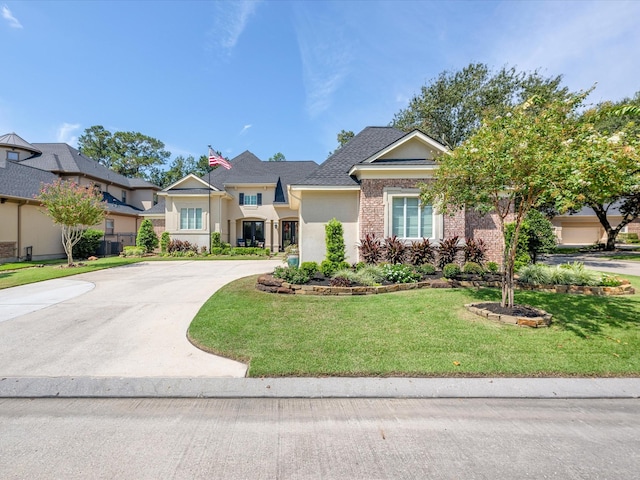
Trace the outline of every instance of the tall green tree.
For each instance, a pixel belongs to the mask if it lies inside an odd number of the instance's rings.
[[[640,216],[640,112],[633,109],[640,107],[640,91],[634,98],[615,103],[604,103],[584,113],[580,119],[580,135],[574,139],[573,182],[568,185],[565,196],[572,211],[579,210],[583,205],[592,208],[607,235],[605,250],[614,250],[617,236],[624,227]],[[615,225],[611,223],[611,212],[617,209],[616,215],[621,215],[621,221]]]
[[[339,145],[337,149],[336,150],[329,153],[329,157],[330,156],[334,153],[341,148],[352,139],[355,135],[353,131],[347,131],[343,129],[337,134],[337,140]]]
[[[286,161],[285,155],[280,152],[278,152],[268,159],[269,162],[275,162]]]
[[[487,65],[480,63],[473,63],[459,71],[444,71],[421,88],[420,93],[412,98],[407,108],[401,110],[394,117],[392,125],[404,131],[418,129],[451,148],[457,147],[475,132],[489,108],[494,112],[504,110],[514,106],[533,96],[547,99],[560,98],[568,94],[568,90],[561,86],[562,76],[546,78],[536,72],[519,72],[514,68],[504,67],[497,71],[492,71]]]
[[[43,185],[37,197],[45,214],[52,218],[53,222],[62,227],[62,241],[69,266],[73,265],[73,246],[79,242],[86,228],[101,223],[106,215],[106,204],[98,190],[91,187],[81,186],[74,182],[59,179],[53,183]]]
[[[205,155],[200,156],[197,160],[191,155],[187,157],[177,156],[172,160],[167,169],[156,167],[151,168],[148,180],[154,184],[164,188],[176,182],[188,174],[193,174],[199,177],[202,177],[219,167],[216,166],[210,167],[208,157]]]
[[[112,133],[99,124],[86,129],[83,135],[79,137],[78,144],[80,151],[84,154],[109,168],[125,176],[150,179],[155,167],[159,167],[165,164],[172,154],[165,150],[164,142],[138,132],[118,132]]]
[[[536,97],[518,106],[505,109],[497,108],[492,115],[488,115],[473,135],[449,155],[443,155],[434,182],[421,185],[421,198],[423,203],[435,204],[441,212],[450,213],[466,208],[475,208],[481,213],[495,212],[503,238],[506,238],[506,226],[511,220],[514,224],[514,230],[504,247],[503,256],[502,306],[514,307],[514,269],[518,239],[527,213],[539,205],[552,199],[560,211],[567,208],[563,193],[572,171],[573,152],[570,140],[577,135],[576,112],[582,103],[585,95],[572,95],[566,100],[556,99],[549,101],[541,97]]]
[[[85,129],[83,134],[79,137],[78,142],[79,149],[83,154],[108,168],[112,168],[112,163],[115,157],[113,149],[113,136],[111,132],[107,130],[101,125],[96,125]]]

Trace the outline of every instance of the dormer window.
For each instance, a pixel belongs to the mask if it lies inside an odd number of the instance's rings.
[[[7,160],[14,161],[18,161],[19,159],[19,152],[13,151],[7,151]]]
[[[121,199],[122,203],[127,203],[127,194],[126,190],[122,190]]]

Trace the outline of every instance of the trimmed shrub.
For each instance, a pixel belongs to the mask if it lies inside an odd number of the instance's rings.
[[[125,246],[122,253],[120,255],[124,257],[141,257],[143,256],[145,252],[145,248],[144,247],[132,246]]]
[[[154,249],[158,247],[159,243],[158,237],[153,228],[153,225],[150,219],[144,219],[141,224],[136,237],[136,246],[143,248],[145,251],[145,253],[151,253]]]
[[[443,266],[443,275],[444,277],[449,279],[454,278],[460,275],[461,271],[459,266],[458,265],[453,263],[450,263]]]
[[[499,273],[500,269],[500,267],[498,263],[490,261],[491,262],[487,262],[485,266],[486,270],[490,273]]]
[[[377,264],[383,259],[383,248],[379,239],[377,239],[373,233],[367,233],[364,239],[361,240],[358,247],[360,256],[365,263],[370,264]]]
[[[164,254],[168,253],[168,248],[170,241],[171,241],[169,232],[165,231],[161,234],[160,243],[161,253]]]
[[[305,284],[309,282],[310,278],[305,272],[300,269],[296,267],[285,266],[278,266],[274,268],[273,277],[279,278],[289,283],[298,285]]]
[[[468,274],[480,275],[484,274],[484,270],[482,266],[478,263],[469,261],[464,264],[462,271],[463,273]]]
[[[72,254],[74,258],[85,259],[96,254],[104,235],[104,231],[92,229],[88,229],[83,232],[81,239],[72,247]]]
[[[459,251],[460,251],[459,240],[459,236],[455,236],[450,238],[442,240],[440,244],[437,248],[438,256],[438,267],[444,270],[444,268],[447,264],[451,264],[456,263]]]
[[[430,243],[429,239],[424,238],[419,241],[413,241],[409,247],[407,256],[410,263],[415,266],[434,263],[435,257],[435,247]]]
[[[326,260],[333,263],[338,264],[345,261],[345,247],[343,229],[343,225],[336,219],[334,218],[325,225],[325,230],[326,256]]]
[[[398,239],[396,235],[385,238],[384,253],[384,257],[387,262],[391,264],[403,264],[405,259],[405,255],[407,248],[404,242]]]
[[[382,272],[386,280],[393,283],[415,283],[421,279],[421,275],[414,271],[413,267],[403,264],[386,264],[382,266]]]
[[[434,265],[430,264],[424,264],[417,267],[416,266],[416,270],[420,273],[424,275],[433,275],[436,273],[436,269]]]
[[[188,241],[178,240],[180,239],[170,240],[167,250],[170,255],[177,256],[185,256],[183,254],[189,251],[193,251],[194,253],[198,253],[198,245],[192,244]]]
[[[332,277],[334,273],[338,271],[344,269],[350,269],[351,266],[346,262],[340,262],[338,263],[327,260],[323,260],[320,265],[320,272],[326,277]]]
[[[309,262],[303,262],[300,266],[299,268],[303,271],[310,277],[311,277],[316,273],[318,272],[320,268],[317,262],[307,261]]]
[[[219,232],[211,232],[210,237],[211,249],[216,248],[220,248],[221,246],[221,233]]]

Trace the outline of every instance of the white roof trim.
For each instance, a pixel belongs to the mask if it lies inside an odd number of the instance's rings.
[[[401,145],[413,139],[417,139],[426,144],[428,149],[433,150],[437,153],[444,153],[449,154],[450,150],[445,146],[441,144],[427,135],[417,130],[414,130],[376,153],[363,161],[360,164],[372,163],[384,156]]]
[[[215,191],[220,191],[220,190],[209,184],[200,178],[195,175],[191,173],[184,177],[180,179],[171,185],[162,190],[165,192],[173,188],[176,188],[176,186],[188,179],[194,179],[203,184],[204,188],[208,188]]]

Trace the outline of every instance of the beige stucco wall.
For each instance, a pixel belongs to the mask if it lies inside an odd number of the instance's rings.
[[[343,227],[347,261],[351,263],[357,262],[358,256],[357,246],[359,242],[358,228],[359,190],[342,191],[338,190],[328,190],[326,191],[299,191],[295,193],[301,197],[300,216],[300,261],[313,261],[320,262],[325,259],[326,252],[325,239],[325,225],[334,217],[341,222]]]
[[[128,204],[140,209],[145,210],[150,208],[154,205],[153,201],[154,197],[154,190],[150,189],[135,189],[128,192]]]
[[[56,258],[64,256],[64,251],[61,240],[61,227],[53,223],[47,216],[42,213],[36,204],[24,204],[20,205],[16,202],[8,201],[0,206],[0,243],[11,242],[15,243],[14,257],[6,257],[1,260],[6,261],[12,260],[18,257],[22,258],[26,255],[25,247],[32,246],[33,259],[39,259]],[[20,225],[20,231],[18,234],[18,225]]]
[[[213,232],[220,226],[220,209],[219,207],[220,197],[212,197],[210,202],[211,204],[211,214],[209,211],[209,198],[205,195],[188,195],[182,196],[172,195],[166,197],[165,215],[165,231],[169,232],[171,239],[187,241],[200,247],[205,247],[209,248],[210,242],[209,225],[213,226]],[[180,230],[180,210],[183,208],[202,208],[202,229],[184,230]]]

